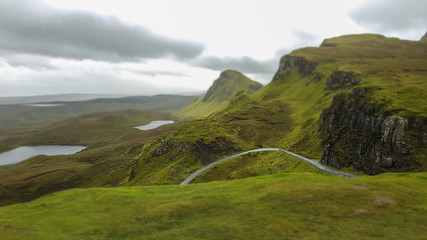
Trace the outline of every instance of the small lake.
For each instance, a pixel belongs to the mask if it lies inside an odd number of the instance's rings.
[[[174,121],[170,120],[160,120],[156,121],[153,121],[150,123],[149,124],[136,127],[134,127],[140,130],[149,130],[154,129],[161,126],[168,124],[176,123]]]
[[[4,165],[17,163],[25,160],[31,157],[39,155],[46,155],[50,156],[57,155],[68,155],[76,153],[81,151],[87,147],[81,146],[71,146],[49,145],[44,146],[27,146],[19,147],[9,151],[0,154],[0,166]]]
[[[23,104],[24,106],[37,107],[52,107],[65,106],[65,104]]]

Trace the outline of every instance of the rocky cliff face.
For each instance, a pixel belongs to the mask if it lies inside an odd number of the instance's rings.
[[[426,146],[427,126],[427,119],[410,119],[393,115],[393,112],[387,111],[384,106],[371,103],[368,94],[376,89],[364,88],[355,88],[348,94],[342,94],[338,95],[334,98],[331,106],[323,111],[320,117],[319,124],[323,140],[324,152],[321,159],[322,162],[337,168],[353,166],[356,170],[361,170],[367,174],[377,174],[386,171],[407,171],[417,169],[417,162],[411,155],[418,149]],[[342,75],[345,80],[348,76]]]
[[[427,119],[419,117],[408,118],[399,115],[399,109],[391,111],[383,104],[375,104],[375,100],[371,97],[378,88],[361,88],[361,76],[351,72],[337,70],[330,73],[326,80],[324,87],[325,94],[329,94],[346,89],[350,90],[335,96],[331,105],[322,111],[319,121],[319,129],[322,140],[322,145],[324,149],[321,161],[326,164],[337,168],[348,167],[353,167],[368,174],[376,174],[387,171],[411,171],[419,169],[420,165],[414,156],[427,146]],[[272,81],[279,81],[286,80],[291,70],[297,68],[300,75],[304,78],[308,78],[315,83],[324,78],[322,73],[316,71],[318,64],[307,60],[303,57],[287,55],[281,58],[278,71]],[[321,47],[335,47],[327,45]]]
[[[327,82],[327,88],[330,89],[334,89],[332,90],[339,89],[348,88],[359,84],[360,80],[351,73],[347,72],[339,71],[335,71],[328,77]]]
[[[308,61],[304,58],[303,57],[284,55],[281,59],[279,65],[278,73],[283,72],[283,71],[288,72],[292,69],[294,68],[298,68],[298,70],[302,77],[306,77],[313,73],[317,66],[317,64]],[[278,79],[277,73],[273,80],[274,81]]]

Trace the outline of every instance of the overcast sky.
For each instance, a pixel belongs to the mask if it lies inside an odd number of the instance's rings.
[[[264,84],[269,82],[277,68],[280,56],[298,48],[308,46],[318,46],[324,38],[356,33],[378,33],[391,37],[413,40],[419,40],[427,30],[427,1],[421,0],[321,0],[170,0],[0,0],[0,96],[16,96],[73,93],[110,93],[136,95],[150,95],[162,93],[174,93],[206,90],[222,70],[235,69]]]

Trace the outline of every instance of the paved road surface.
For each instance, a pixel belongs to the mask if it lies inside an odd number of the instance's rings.
[[[335,175],[342,176],[348,178],[358,177],[355,175],[344,172],[336,170],[334,170],[319,163],[317,160],[309,159],[286,150],[281,149],[277,148],[259,148],[261,149],[257,149],[251,150],[233,155],[225,157],[200,168],[197,170],[192,174],[185,179],[181,184],[181,185],[185,185],[189,183],[197,176],[204,171],[210,168],[215,165],[227,160],[244,155],[250,153],[254,152],[273,151],[280,151],[297,158],[306,162],[312,165],[325,172]]]

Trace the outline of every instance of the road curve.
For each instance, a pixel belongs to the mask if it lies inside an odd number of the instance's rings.
[[[316,160],[306,158],[297,154],[293,153],[283,149],[277,148],[258,148],[260,149],[255,149],[247,151],[233,155],[225,157],[200,168],[197,170],[192,174],[185,179],[180,185],[186,185],[191,182],[194,178],[204,171],[224,161],[237,157],[250,153],[254,152],[273,151],[280,151],[304,161],[327,173],[344,177],[349,178],[358,177],[355,175],[344,172],[336,170],[334,170],[321,164]]]

